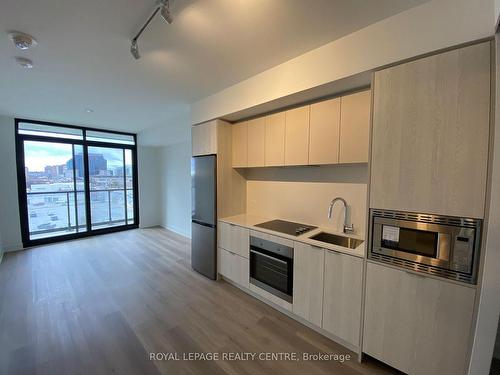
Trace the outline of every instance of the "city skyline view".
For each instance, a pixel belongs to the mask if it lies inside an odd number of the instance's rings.
[[[34,141],[25,141],[25,167],[27,167],[29,172],[44,172],[46,166],[57,166],[65,164],[72,159],[72,144],[67,144],[46,142]],[[121,166],[123,162],[122,157],[117,157],[116,152],[117,149],[109,148],[99,147],[99,152],[107,161],[108,168],[114,169]],[[131,165],[131,161],[126,160],[126,165]],[[74,155],[78,155],[76,151]]]

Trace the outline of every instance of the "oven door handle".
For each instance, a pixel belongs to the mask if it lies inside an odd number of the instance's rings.
[[[253,253],[259,256],[262,256],[273,260],[274,261],[284,264],[288,264],[287,262],[272,256],[265,254],[262,253],[251,249],[250,252],[251,253]]]

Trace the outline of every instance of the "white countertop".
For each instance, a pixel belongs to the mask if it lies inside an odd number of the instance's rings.
[[[343,233],[339,233],[331,230],[331,229],[319,227],[299,236],[295,236],[262,228],[254,225],[279,218],[270,218],[256,215],[244,214],[233,216],[219,219],[219,221],[247,228],[253,230],[292,240],[304,243],[325,249],[347,254],[363,258],[365,256],[366,242],[364,236],[356,235],[351,235],[347,236]],[[365,241],[356,248],[352,249],[315,240],[309,238],[321,232],[325,232],[334,234],[345,237],[351,237]]]

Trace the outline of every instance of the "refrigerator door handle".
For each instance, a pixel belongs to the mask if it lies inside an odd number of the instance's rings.
[[[211,224],[202,222],[198,220],[192,219],[192,223],[193,223],[203,226],[211,228],[215,228],[216,226],[215,224]]]

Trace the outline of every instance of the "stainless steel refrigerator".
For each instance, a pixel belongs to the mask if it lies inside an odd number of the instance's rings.
[[[203,156],[193,157],[191,161],[192,193],[192,236],[191,265],[194,270],[211,279],[216,279],[217,271],[217,234],[216,221],[217,217],[216,210],[216,155]]]

